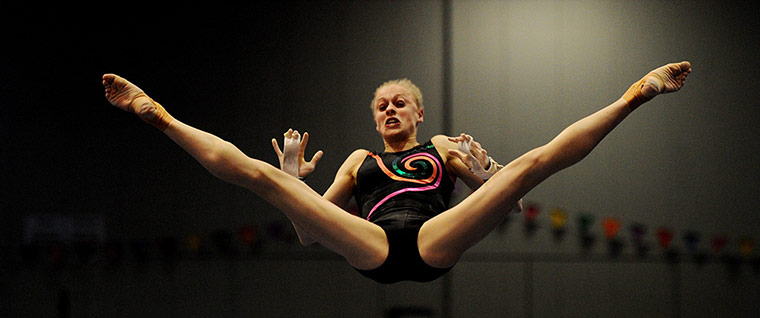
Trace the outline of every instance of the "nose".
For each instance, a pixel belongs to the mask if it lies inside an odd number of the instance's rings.
[[[386,109],[386,115],[392,115],[396,113],[395,108],[396,107],[392,105],[388,105]]]

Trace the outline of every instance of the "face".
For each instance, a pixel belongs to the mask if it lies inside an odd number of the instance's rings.
[[[373,114],[377,130],[384,139],[389,141],[406,139],[412,136],[416,136],[417,127],[423,120],[423,110],[419,108],[413,95],[406,87],[394,84],[386,86],[377,91],[373,104]]]

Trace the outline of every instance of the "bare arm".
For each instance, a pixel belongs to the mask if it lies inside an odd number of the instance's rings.
[[[441,135],[433,137],[433,142],[447,154],[447,170],[451,174],[462,180],[470,189],[474,191],[484,184],[485,180],[473,173],[471,167],[472,163],[467,161],[477,160],[482,167],[489,163],[494,166],[493,169],[494,173],[503,167],[490,157],[488,156],[486,151],[482,149],[480,144],[474,141],[470,135],[461,134],[459,137],[448,137]],[[468,138],[472,143],[474,148],[472,149],[475,154],[471,156],[460,151],[459,146],[455,141],[459,141],[463,138]],[[522,211],[522,198],[512,208],[511,212],[518,212]]]
[[[431,138],[431,140],[438,150],[442,158],[445,158],[445,164],[448,172],[452,175],[462,180],[470,189],[475,190],[481,186],[484,182],[481,178],[479,178],[472,173],[467,165],[460,158],[464,156],[463,154],[458,156],[456,154],[458,147],[457,143],[450,140],[450,138],[444,135],[438,135]]]

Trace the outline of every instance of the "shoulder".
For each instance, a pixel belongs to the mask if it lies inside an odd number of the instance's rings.
[[[444,164],[448,166],[451,161],[452,157],[453,156],[449,154],[449,150],[454,150],[458,149],[457,143],[450,141],[448,136],[444,135],[437,135],[431,138],[432,143],[435,147],[440,156],[444,160]]]
[[[447,170],[451,175],[461,179],[469,187],[474,190],[483,184],[483,180],[477,177],[470,172],[469,167],[456,156],[448,152],[452,150],[459,152],[458,143],[449,140],[450,137],[443,135],[437,135],[430,139],[432,141],[442,158],[445,158]]]
[[[452,149],[458,149],[458,144],[449,140],[449,136],[443,135],[437,135],[431,138],[431,140],[432,144],[440,151],[446,152],[447,150]]]
[[[358,149],[356,150],[355,150],[350,154],[346,160],[347,162],[350,161],[363,161],[365,157],[369,154],[369,151],[364,149]]]
[[[364,149],[357,149],[350,154],[346,159],[342,165],[340,169],[345,173],[354,173],[363,162],[369,153],[369,151]]]

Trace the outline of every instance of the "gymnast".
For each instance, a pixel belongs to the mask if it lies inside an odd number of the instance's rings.
[[[333,182],[322,196],[300,179],[313,171],[323,152],[317,152],[309,162],[303,158],[309,136],[292,130],[286,131],[282,152],[276,140],[272,141],[282,169],[247,156],[232,144],[173,118],[162,106],[134,84],[114,74],[102,75],[106,99],[117,108],[133,113],[159,129],[191,155],[212,174],[224,181],[247,188],[283,212],[293,224],[302,244],[319,243],[343,257],[361,274],[381,283],[393,283],[406,280],[422,282],[432,281],[450,270],[466,250],[484,238],[514,209],[519,209],[520,198],[551,175],[580,161],[613,129],[636,108],[659,94],[679,91],[691,70],[690,62],[666,64],[650,72],[629,87],[622,96],[611,104],[569,126],[548,143],[532,150],[503,166],[488,156],[480,144],[465,134],[454,137],[438,135],[423,143],[417,141],[418,126],[425,119],[421,90],[408,80],[388,81],[376,89],[371,105],[377,131],[384,141],[384,152],[376,153],[361,149],[351,153],[338,170]],[[448,208],[449,200],[457,177],[474,191],[457,205]],[[358,215],[348,213],[345,209],[354,195],[359,209]]]

